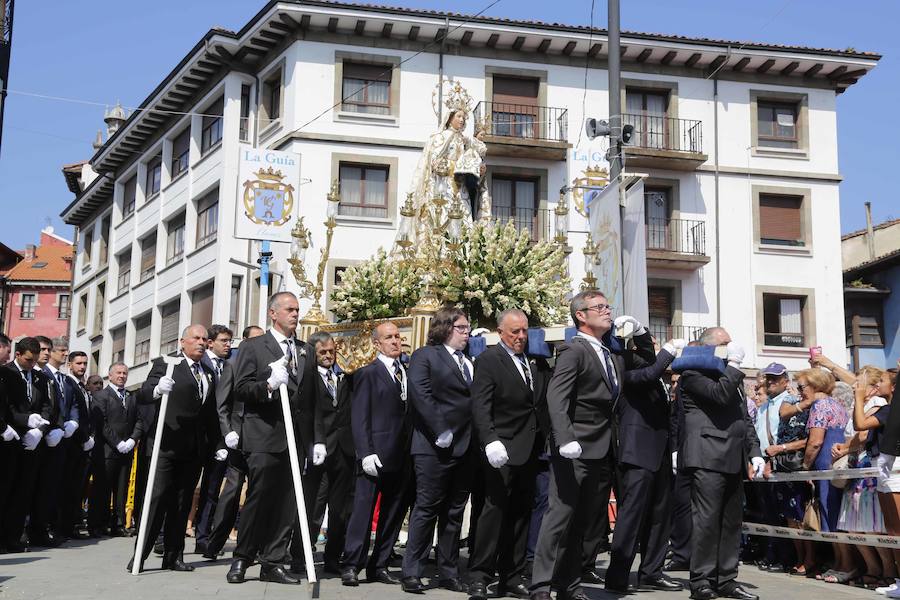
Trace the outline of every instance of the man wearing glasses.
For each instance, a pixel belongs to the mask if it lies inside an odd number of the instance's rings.
[[[413,424],[412,448],[416,485],[416,498],[409,522],[409,534],[403,564],[401,585],[405,592],[422,593],[425,589],[421,577],[431,547],[435,521],[438,525],[438,540],[436,555],[440,587],[461,593],[467,589],[459,580],[458,563],[461,522],[470,487],[470,477],[475,464],[473,454],[470,450],[471,430],[471,405],[470,390],[473,374],[473,365],[463,352],[469,340],[470,325],[466,315],[456,307],[440,309],[431,321],[427,346],[417,349],[411,357],[408,375]]]
[[[612,322],[612,308],[603,294],[596,290],[586,290],[576,295],[570,302],[570,314],[578,330],[574,339],[560,348],[554,372],[548,386],[547,401],[552,428],[550,447],[551,476],[549,507],[544,517],[537,544],[530,591],[532,600],[549,600],[552,579],[560,599],[587,600],[581,586],[580,574],[584,558],[582,537],[599,514],[606,509],[613,477],[613,412],[620,395],[624,364],[622,356],[610,353],[609,344]]]

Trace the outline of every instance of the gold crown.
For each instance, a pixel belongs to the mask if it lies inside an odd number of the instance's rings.
[[[608,171],[605,167],[601,167],[599,165],[595,166],[588,166],[584,171],[585,177],[589,178],[593,178],[608,179]]]
[[[444,102],[445,107],[451,111],[458,110],[468,114],[473,109],[474,101],[460,82],[452,80],[446,80],[451,85]]]
[[[272,167],[267,168],[261,168],[256,174],[259,180],[266,180],[280,182],[284,176],[280,170],[276,170]]]

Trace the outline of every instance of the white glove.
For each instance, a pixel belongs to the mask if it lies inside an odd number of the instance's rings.
[[[95,444],[94,436],[90,436],[87,441],[83,443],[82,448],[83,446],[83,451],[87,452],[92,450]]]
[[[279,359],[269,365],[271,371],[271,375],[267,380],[267,384],[270,390],[274,391],[279,389],[282,384],[287,384],[289,379],[286,367],[285,359]]]
[[[215,453],[214,458],[215,456],[215,460],[221,462],[226,460],[228,455],[227,449],[218,449]]]
[[[686,340],[678,338],[670,340],[663,345],[663,349],[667,351],[670,354],[674,356],[678,350],[682,350],[686,345]]]
[[[582,452],[582,449],[580,445],[577,441],[572,441],[559,447],[559,452],[562,457],[569,459],[575,459],[579,458]]]
[[[124,441],[126,449],[126,453],[131,453],[134,448],[136,444],[135,440],[130,438]]]
[[[751,464],[754,470],[754,478],[760,478],[763,476],[765,464],[765,460],[761,457],[751,457]]]
[[[638,320],[631,316],[623,315],[615,319],[614,322],[615,329],[618,329],[622,327],[627,323],[631,324],[633,328],[633,335],[642,335],[647,331],[644,327]]]
[[[506,448],[502,442],[498,440],[490,443],[485,446],[485,453],[490,465],[495,468],[500,468],[508,462],[509,458]]]
[[[30,414],[28,418],[27,425],[30,429],[34,429],[44,425],[49,425],[49,421],[43,418],[38,414]]]
[[[224,440],[227,447],[231,449],[236,449],[239,443],[240,436],[236,432],[232,431],[225,436]]]
[[[323,464],[327,455],[326,448],[325,444],[314,444],[313,449],[313,455],[312,462],[314,466],[318,466]]]
[[[2,437],[3,441],[8,442],[14,440],[19,440],[20,438],[16,432],[11,426],[7,425],[6,430],[2,433]]]
[[[64,432],[64,437],[67,438],[71,437],[78,428],[79,427],[79,423],[73,420],[69,420],[63,424]]]
[[[372,477],[377,477],[378,473],[377,469],[383,466],[375,453],[362,458],[362,470],[368,475]]]
[[[742,362],[745,356],[745,350],[738,344],[732,341],[728,343],[726,348],[727,352],[727,361],[729,365],[738,368]]]
[[[170,393],[174,387],[175,382],[173,378],[163,375],[159,380],[153,392],[154,398],[159,398],[166,394]]]
[[[64,430],[56,428],[48,432],[45,439],[46,442],[49,447],[53,447],[57,446],[64,435]]]
[[[127,447],[127,445],[125,441],[120,441],[116,446],[117,451],[121,453],[121,454],[125,454],[128,452]]]
[[[452,431],[448,430],[439,435],[435,443],[439,448],[447,448],[451,445],[453,438]]]
[[[35,450],[44,434],[38,428],[32,428],[26,432],[22,441],[23,445],[25,449],[31,451]]]
[[[678,452],[676,452],[678,451],[672,452],[672,471],[673,475],[677,474],[677,460]]]

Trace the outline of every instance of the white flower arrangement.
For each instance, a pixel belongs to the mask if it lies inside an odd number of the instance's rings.
[[[565,272],[565,256],[558,245],[546,241],[532,242],[529,230],[520,231],[512,221],[503,224],[489,220],[476,222],[464,231],[459,250],[451,256],[455,268],[443,270],[438,276],[437,287],[443,290],[443,300],[456,304],[466,311],[472,323],[481,326],[493,326],[498,312],[508,308],[519,308],[528,314],[531,326],[538,326],[564,323],[566,318],[565,295],[570,291],[570,281]],[[333,311],[339,320],[356,321],[406,315],[419,299],[422,287],[422,273],[406,262],[388,256],[382,249],[372,259],[349,268],[344,272],[341,286],[332,293]]]

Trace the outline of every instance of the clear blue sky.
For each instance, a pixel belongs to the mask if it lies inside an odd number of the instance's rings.
[[[45,3],[21,0],[16,5],[11,71],[0,161],[0,199],[7,215],[0,223],[0,241],[16,249],[37,240],[40,230],[49,221],[61,235],[72,236],[72,228],[62,224],[58,214],[72,199],[61,173],[61,166],[91,157],[91,141],[102,124],[103,107],[41,99],[15,94],[20,91],[113,104],[137,106],[210,27],[217,25],[237,30],[264,5],[263,0],[163,0],[152,4],[106,0]],[[869,0],[849,10],[846,1],[826,0],[755,0],[749,3],[730,0],[622,0],[622,29],[650,32],[873,51],[885,55],[877,68],[838,98],[840,170],[845,179],[841,187],[841,222],[844,233],[865,226],[863,201],[871,201],[876,222],[900,215],[895,189],[884,177],[900,166],[900,66],[897,59],[900,3],[890,0]],[[591,0],[502,0],[486,14],[493,16],[586,25],[590,22]],[[489,0],[385,0],[380,3],[474,14],[489,4]],[[606,0],[595,0],[594,25],[606,27]]]

